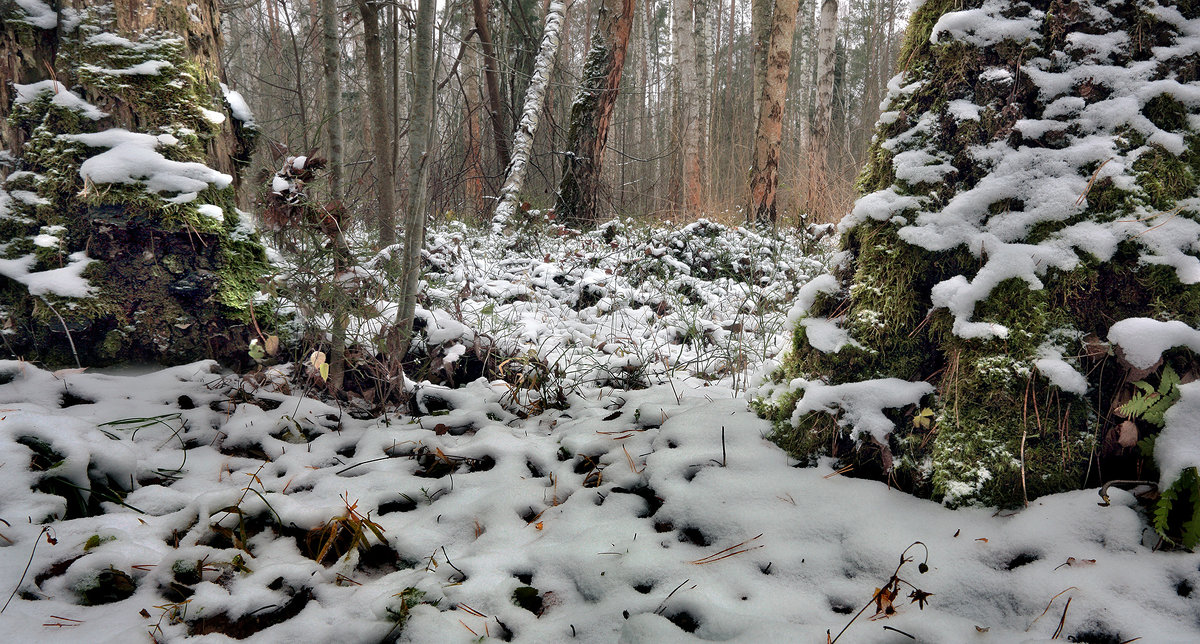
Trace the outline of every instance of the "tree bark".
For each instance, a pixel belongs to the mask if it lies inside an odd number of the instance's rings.
[[[806,206],[809,213],[818,221],[828,221],[832,216],[832,201],[829,192],[829,138],[832,120],[834,85],[835,53],[838,13],[838,0],[823,0],[820,11],[820,23],[817,38],[817,93],[814,120],[807,153]]]
[[[344,165],[343,152],[342,109],[340,78],[341,47],[336,4],[335,0],[321,0],[321,13],[325,103],[327,111],[327,126],[329,145],[329,180],[330,198],[326,203],[326,210],[335,209],[338,215],[343,212],[344,187],[343,182]],[[344,382],[346,337],[348,321],[346,294],[340,286],[339,276],[348,270],[351,260],[344,229],[347,220],[328,211],[326,215],[339,224],[334,241],[334,272],[333,288],[337,289],[333,306],[334,320],[331,336],[329,382],[334,391],[341,390]]]
[[[768,58],[772,29],[772,17],[774,12],[775,0],[751,0],[751,28],[753,67],[753,84],[752,88],[754,105],[754,120],[757,122],[761,107],[764,88],[767,82]]]
[[[433,58],[435,5],[437,0],[419,0],[414,37],[415,42],[411,68],[414,89],[409,128],[409,198],[405,216],[400,301],[395,327],[394,359],[402,360],[407,353],[411,342],[420,274],[428,204],[426,197],[431,147],[431,134],[434,117],[433,103],[434,75]]]
[[[240,168],[247,161],[256,131],[245,111],[231,108],[222,95],[222,47],[218,3],[213,0],[168,0],[160,2],[76,0],[66,3],[86,28],[134,42],[136,47],[114,45],[116,38],[80,39],[73,17],[50,8],[35,12],[6,1],[0,33],[0,149],[6,150],[5,169],[29,171],[21,184],[8,183],[0,191],[24,189],[45,201],[39,208],[0,193],[8,211],[0,242],[10,249],[0,280],[0,325],[6,325],[6,344],[15,355],[61,364],[136,361],[184,362],[210,356],[228,360],[247,355],[257,278],[266,270],[265,254],[255,235],[244,229],[236,207]],[[139,64],[153,65],[155,74],[113,73]],[[69,93],[79,100],[73,103],[54,100]],[[24,246],[30,254],[12,258],[11,253]],[[185,130],[195,136],[164,139]]]
[[[600,14],[585,65],[581,87],[572,105],[566,155],[555,209],[562,220],[573,226],[592,227],[599,223],[602,216],[597,202],[601,181],[601,171],[608,130],[619,87],[636,5],[635,0],[603,0],[600,4]]]
[[[459,74],[464,101],[461,133],[464,151],[463,164],[465,199],[464,206],[473,221],[483,221],[490,209],[485,197],[484,179],[485,175],[482,154],[482,132],[480,118],[482,107],[479,78],[480,72],[479,57],[477,53],[470,45],[470,41],[476,32],[468,16],[461,28],[463,48]]]
[[[503,124],[502,98],[499,82],[498,60],[488,24],[486,0],[472,0],[475,24],[479,35],[484,55],[484,71],[489,103],[489,110],[497,154],[497,165],[507,166],[510,160],[510,152],[508,146],[508,136]]]
[[[673,0],[673,37],[675,44],[675,58],[678,87],[676,111],[680,154],[681,201],[678,205],[685,213],[694,214],[700,210],[701,190],[699,151],[700,144],[699,101],[702,92],[698,82],[698,68],[695,18],[693,11],[693,0]]]
[[[749,205],[747,209],[747,221],[773,225],[777,217],[777,195],[780,147],[782,136],[782,122],[791,60],[792,44],[798,8],[798,0],[777,0],[771,26],[767,73],[767,78],[763,88],[754,143],[753,161],[749,185]]]
[[[528,165],[554,61],[559,48],[559,36],[565,13],[565,5],[558,0],[552,0],[547,13],[543,37],[535,63],[532,77],[528,88],[521,119],[514,137],[512,158],[506,173],[506,180],[502,188],[499,202],[493,220],[493,229],[502,230],[515,214]]]
[[[387,110],[387,96],[383,70],[377,5],[371,0],[355,0],[363,20],[365,54],[370,113],[367,119],[372,133],[373,169],[377,207],[376,225],[381,245],[385,247],[395,243],[395,186],[396,182],[390,161],[391,156],[389,118]]]

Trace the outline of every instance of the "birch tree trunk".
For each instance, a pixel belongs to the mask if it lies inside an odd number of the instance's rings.
[[[584,69],[582,84],[572,106],[563,174],[555,209],[564,222],[578,227],[592,227],[599,223],[602,216],[597,203],[605,145],[619,86],[636,6],[635,0],[603,0],[600,4],[600,14]]]
[[[838,14],[838,0],[824,0],[821,6],[819,29],[817,39],[817,90],[815,115],[807,155],[808,168],[806,184],[806,205],[809,212],[819,221],[828,221],[832,215],[832,204],[828,181],[829,137],[832,120],[833,96],[835,68],[835,50]]]
[[[365,120],[371,125],[373,158],[372,167],[377,205],[376,222],[381,246],[387,247],[395,243],[395,178],[390,162],[390,120],[387,110],[387,97],[382,60],[378,13],[378,5],[372,0],[355,0],[363,20],[365,57],[367,72],[367,82],[369,114]]]
[[[770,47],[772,19],[775,4],[775,0],[751,0],[751,36],[753,44],[753,69],[754,76],[752,89],[754,105],[754,118],[757,123],[761,106],[764,88],[767,81],[768,53]]]
[[[405,218],[400,303],[395,326],[396,340],[394,359],[401,360],[407,354],[411,341],[419,283],[427,210],[427,190],[432,124],[434,119],[433,106],[434,84],[433,52],[434,40],[433,32],[436,0],[419,0],[415,28],[415,44],[411,68],[414,88],[409,130],[409,198]]]
[[[749,205],[747,211],[747,221],[773,225],[777,217],[777,195],[780,147],[782,135],[782,122],[791,60],[792,44],[798,8],[798,0],[777,0],[770,30],[770,43],[767,61],[767,76],[761,99],[761,107],[758,116],[749,186]]]
[[[527,92],[520,122],[514,135],[511,161],[508,166],[498,205],[493,220],[493,229],[498,231],[507,226],[516,211],[540,118],[546,91],[556,55],[559,49],[559,36],[564,18],[565,6],[560,0],[553,0],[548,8],[542,40],[534,66],[534,70]]]

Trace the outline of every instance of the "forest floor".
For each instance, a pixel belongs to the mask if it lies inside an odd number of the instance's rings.
[[[1135,497],[1114,488],[1105,507],[1094,489],[1039,498],[1022,510],[947,509],[876,482],[850,478],[825,462],[803,469],[767,439],[771,427],[747,409],[748,378],[787,345],[787,304],[803,280],[834,259],[829,252],[788,243],[757,246],[753,233],[703,224],[674,232],[602,232],[515,254],[494,239],[470,239],[457,229],[434,231],[423,335],[432,359],[445,372],[467,366],[484,345],[513,357],[525,380],[478,379],[456,388],[424,383],[412,389],[421,414],[381,416],[313,395],[312,367],[294,362],[236,375],[206,361],[172,368],[51,372],[23,362],[0,361],[0,589],[14,593],[0,617],[0,631],[11,642],[255,641],[426,642],[826,642],[848,626],[840,642],[1197,642],[1200,633],[1200,554],[1160,550]]]

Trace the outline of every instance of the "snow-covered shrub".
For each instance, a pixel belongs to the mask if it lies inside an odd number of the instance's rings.
[[[1121,321],[1142,317],[1195,329],[1200,321],[1200,59],[1192,43],[1200,27],[1196,5],[1146,0],[1057,1],[927,0],[913,14],[900,60],[902,71],[891,81],[868,164],[859,181],[863,196],[840,226],[847,262],[801,289],[792,348],[755,403],[777,425],[776,441],[804,459],[826,452],[856,462],[855,473],[884,478],[952,505],[975,503],[1011,505],[1044,494],[1137,473],[1136,440],[1158,430],[1143,423],[1122,439],[1115,409],[1127,400],[1132,384],[1160,368],[1154,363],[1135,365],[1128,354],[1149,342],[1178,373],[1195,375],[1197,361],[1191,351],[1169,350],[1184,342],[1158,328],[1118,341]],[[1161,444],[1154,452],[1168,489],[1182,468],[1165,467]],[[1195,453],[1193,432],[1173,453]],[[1169,421],[1162,437],[1177,436]]]

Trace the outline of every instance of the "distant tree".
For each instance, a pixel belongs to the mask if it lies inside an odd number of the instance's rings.
[[[615,106],[636,6],[635,0],[600,0],[598,21],[586,59],[580,88],[571,109],[566,152],[555,210],[562,220],[572,225],[587,227],[595,226],[604,217],[597,202],[601,183],[601,171],[608,132]]]
[[[802,288],[792,348],[758,394],[757,409],[776,422],[775,440],[803,461],[833,454],[857,476],[875,477],[948,504],[1020,505],[1040,495],[1118,479],[1158,478],[1152,468],[1162,467],[1164,499],[1179,499],[1176,508],[1158,506],[1164,520],[1182,515],[1198,531],[1197,506],[1178,512],[1197,492],[1194,468],[1186,485],[1180,449],[1195,451],[1195,416],[1150,415],[1136,405],[1196,391],[1185,382],[1200,376],[1195,350],[1200,348],[1200,209],[1196,197],[1200,181],[1200,68],[1187,39],[1200,15],[1200,5],[1148,0],[1089,3],[959,0],[927,0],[910,18],[898,76],[891,81],[868,164],[859,181],[863,195],[839,227],[846,261]]]
[[[216,0],[108,1],[77,0],[70,3],[0,3],[0,171],[6,176],[0,195],[0,313],[8,350],[15,354],[59,363],[140,360],[180,362],[208,356],[226,358],[244,354],[256,324],[267,325],[251,308],[266,261],[248,215],[236,209],[240,166],[247,161],[256,131],[249,111],[238,93],[224,93],[218,6]]]
[[[798,9],[798,0],[776,0],[770,30],[770,42],[766,62],[766,78],[763,85],[755,133],[749,183],[749,204],[746,211],[747,220],[761,224],[774,224],[776,219],[782,123],[791,64],[792,44]]]

